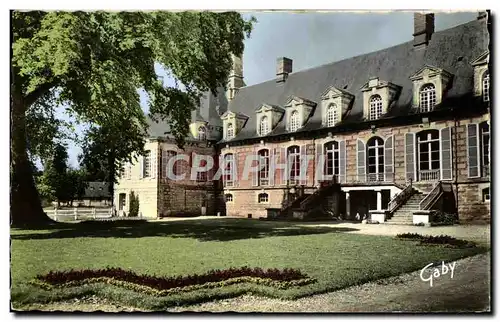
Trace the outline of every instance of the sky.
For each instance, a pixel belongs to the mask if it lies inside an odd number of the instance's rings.
[[[403,12],[379,13],[372,12],[360,13],[335,12],[315,13],[268,12],[243,13],[244,18],[254,16],[257,20],[250,38],[245,40],[245,48],[243,56],[243,72],[244,80],[247,86],[274,79],[276,68],[276,58],[284,56],[293,60],[293,73],[302,70],[382,49],[412,40],[413,26],[413,12]],[[435,31],[443,30],[476,19],[478,12],[441,12],[435,14]],[[74,167],[78,165],[77,157],[81,150],[70,142],[68,152],[70,165]],[[146,97],[142,93],[140,102],[147,113]],[[157,68],[157,74],[165,76],[161,68]],[[60,109],[59,114],[61,118],[66,118]]]

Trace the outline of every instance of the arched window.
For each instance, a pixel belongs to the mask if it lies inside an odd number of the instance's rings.
[[[370,120],[374,120],[380,118],[382,114],[382,99],[379,95],[375,95],[370,98],[370,111],[369,116],[370,114]]]
[[[225,187],[229,187],[233,186],[234,180],[234,155],[231,153],[229,153],[224,156],[223,180]]]
[[[382,138],[378,137],[372,137],[367,143],[367,153],[368,175],[368,181],[384,181],[384,142]]]
[[[418,149],[419,181],[432,181],[439,180],[440,176],[440,160],[439,137],[439,130],[427,130],[421,132],[417,134],[418,146],[417,144]]]
[[[297,111],[293,111],[290,116],[289,130],[292,132],[297,131],[299,127],[299,114]]]
[[[327,109],[326,114],[326,123],[327,127],[331,127],[335,125],[337,122],[338,117],[337,113],[337,109],[335,104],[330,104]]]
[[[489,72],[487,69],[483,75],[482,83],[482,87],[483,101],[487,102],[487,101],[491,100],[489,98],[489,87],[490,83]]]
[[[490,128],[489,124],[485,121],[486,122],[482,122],[479,126],[480,130],[481,150],[482,173],[483,176],[489,176],[490,174]]]
[[[261,185],[268,185],[269,183],[269,168],[270,164],[269,157],[269,150],[267,149],[263,149],[258,151],[259,163],[260,168],[259,173],[259,177],[258,175],[259,180],[258,184]]]
[[[420,93],[420,111],[423,112],[427,112],[432,111],[436,103],[436,95],[435,88],[433,84],[426,84],[421,88]]]
[[[198,139],[201,140],[206,140],[206,128],[204,126],[200,126],[198,129]]]
[[[339,143],[336,141],[330,141],[324,145],[325,157],[326,157],[325,162],[325,175],[329,176],[334,175],[339,175],[340,171],[339,164],[339,154],[340,152],[339,147]]]
[[[266,135],[269,133],[269,125],[268,118],[265,116],[263,116],[260,120],[259,129],[259,133],[261,136]]]
[[[268,203],[269,201],[269,197],[267,193],[260,193],[258,196],[258,203]]]
[[[287,149],[287,155],[289,174],[289,179],[290,183],[295,184],[299,183],[300,173],[300,148],[297,146],[292,146]]]
[[[229,140],[233,138],[234,136],[234,130],[233,125],[232,123],[228,123],[226,131],[226,139]]]
[[[233,202],[233,195],[231,194],[225,194],[225,201],[228,202]]]

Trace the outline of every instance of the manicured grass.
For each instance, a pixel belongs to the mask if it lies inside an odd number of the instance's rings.
[[[30,303],[41,303],[77,297],[87,294],[96,294],[126,305],[147,309],[161,309],[172,305],[189,303],[234,296],[249,292],[270,296],[290,299],[333,290],[422,268],[432,262],[449,261],[486,251],[483,247],[462,249],[433,246],[421,246],[415,241],[400,240],[385,236],[373,236],[345,233],[350,229],[337,227],[305,227],[296,223],[272,222],[228,218],[161,222],[132,222],[61,224],[49,230],[11,230],[11,257],[12,299],[15,307]],[[118,267],[138,273],[165,276],[188,274],[201,274],[209,270],[243,266],[267,268],[295,268],[317,280],[314,284],[283,290],[248,284],[229,285],[223,288],[197,291],[161,297],[151,296],[109,285],[95,284],[54,291],[47,291],[28,284],[36,275],[47,273],[52,270],[97,269],[108,267]]]

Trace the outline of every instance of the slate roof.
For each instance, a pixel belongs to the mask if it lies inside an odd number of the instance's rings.
[[[228,102],[223,88],[218,88],[218,95],[215,95],[209,92],[204,93],[203,97],[201,97],[198,108],[192,111],[191,116],[191,122],[201,121],[202,122],[208,122],[211,126],[222,127],[223,125],[220,117],[227,109]],[[167,120],[156,122],[149,117],[147,117],[148,129],[148,136],[151,138],[156,138],[160,137],[173,139],[174,137],[170,133],[170,126]],[[198,141],[190,133],[185,141]]]
[[[87,186],[85,190],[84,197],[85,199],[90,198],[110,198],[112,197],[109,191],[109,183],[107,182],[87,182]]]
[[[444,69],[454,75],[452,86],[446,95],[446,98],[441,105],[446,106],[446,101],[456,102],[466,95],[471,95],[473,83],[473,61],[488,49],[489,37],[485,21],[475,20],[456,27],[434,33],[426,49],[414,50],[413,40],[396,46],[290,74],[285,83],[277,84],[275,79],[258,84],[241,88],[228,106],[228,110],[250,116],[244,127],[230,142],[259,137],[256,131],[256,109],[264,103],[283,107],[291,96],[297,96],[316,102],[317,106],[308,121],[298,132],[321,129],[321,96],[331,85],[355,95],[355,99],[351,110],[339,126],[363,122],[363,92],[359,89],[373,77],[377,77],[382,81],[390,82],[401,87],[400,95],[383,118],[407,115],[414,112],[411,108],[413,85],[410,77],[425,65],[429,65]],[[268,136],[286,134],[284,117]]]

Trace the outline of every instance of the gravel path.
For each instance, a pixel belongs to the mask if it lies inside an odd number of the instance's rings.
[[[226,311],[245,312],[391,312],[395,311],[412,312],[465,311],[490,311],[490,253],[467,258],[456,262],[453,280],[449,274],[434,280],[434,285],[430,287],[429,282],[425,282],[420,279],[421,270],[410,273],[353,287],[338,291],[304,298],[292,301],[263,298],[246,295],[241,297],[226,300],[210,302],[192,306],[178,307],[171,311],[199,311],[222,312]],[[434,272],[434,268],[429,268],[424,271],[424,279]]]

